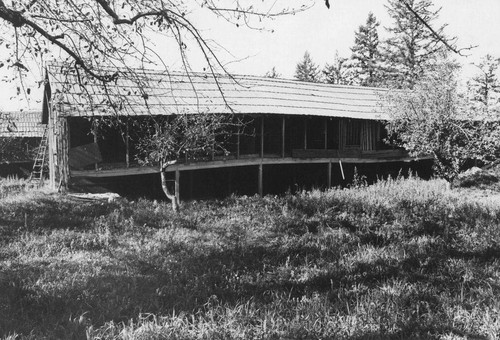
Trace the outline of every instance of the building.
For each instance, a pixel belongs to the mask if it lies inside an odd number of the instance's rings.
[[[45,127],[41,122],[43,114],[39,111],[7,111],[5,112],[0,112],[0,176],[4,177],[10,175],[28,176],[34,161],[34,156],[44,132]]]
[[[401,163],[415,161],[405,150],[392,148],[385,143],[386,134],[383,121],[389,119],[382,109],[380,102],[385,90],[375,88],[321,84],[251,76],[234,76],[199,73],[184,74],[142,70],[126,71],[112,74],[113,82],[104,82],[91,79],[76,68],[57,64],[48,66],[43,109],[43,121],[49,125],[49,149],[50,181],[53,186],[69,187],[80,179],[98,179],[159,173],[159,167],[141,167],[134,159],[134,141],[129,130],[145,116],[211,113],[230,114],[246,121],[244,133],[235,133],[226,155],[214,154],[200,161],[180,159],[166,170],[172,174],[172,179],[180,188],[176,194],[186,197],[197,197],[201,186],[219,188],[224,187],[224,192],[260,193],[284,191],[293,186],[330,186],[352,178],[354,166],[368,165],[375,169],[399,169]],[[96,121],[117,116],[127,121],[127,129],[110,127],[97,133],[91,128]]]

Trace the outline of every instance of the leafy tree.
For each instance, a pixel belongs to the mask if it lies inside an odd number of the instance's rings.
[[[317,65],[313,62],[308,51],[306,51],[304,55],[303,60],[296,65],[295,77],[297,80],[309,82],[320,82],[320,72]]]
[[[379,43],[378,28],[380,24],[372,12],[370,12],[366,21],[365,25],[361,25],[355,33],[355,37],[354,46],[350,48],[352,52],[351,59],[353,63],[354,72],[355,82],[363,86],[376,86],[383,83],[383,78],[381,65],[382,57],[379,47]]]
[[[233,124],[230,116],[226,115],[204,113],[202,114],[183,114],[172,116],[161,116],[151,117],[140,126],[136,148],[138,151],[137,158],[141,164],[159,166],[161,177],[161,182],[164,193],[172,202],[172,207],[175,212],[180,208],[175,192],[167,184],[167,178],[166,171],[168,167],[183,159],[194,160],[209,157],[216,153],[226,153],[225,141]]]
[[[388,0],[388,6],[386,6],[388,13],[393,20],[393,25],[387,29],[392,36],[384,42],[384,55],[386,71],[393,85],[400,87],[412,86],[425,72],[426,65],[435,60],[444,49],[442,42],[445,41],[449,44],[449,40],[445,40],[443,32],[446,25],[444,25],[435,30],[430,30],[429,27],[439,16],[440,9],[432,10],[432,0]]]
[[[322,72],[324,76],[324,81],[329,84],[341,84],[345,85],[352,84],[352,69],[348,66],[349,60],[346,58],[340,57],[336,51],[334,59],[332,64],[326,64]]]
[[[478,109],[482,109],[486,111],[500,111],[500,82],[498,78],[498,70],[500,62],[500,58],[495,58],[491,55],[487,54],[479,63],[474,65],[477,67],[477,72],[468,83],[469,95],[472,104]]]
[[[416,81],[412,90],[408,89],[393,91],[387,96],[387,109],[392,117],[387,126],[389,133],[397,136],[398,140],[393,142],[398,146],[404,147],[413,156],[432,155],[434,159],[435,173],[451,182],[470,160],[479,160],[485,163],[491,162],[500,148],[500,140],[499,123],[491,120],[479,113],[467,110],[467,106],[463,96],[459,95],[457,78],[458,66],[450,61],[442,61],[430,67],[426,73]]]
[[[36,154],[37,141],[27,138],[0,137],[0,163],[7,163],[19,161],[28,161],[34,158],[35,152]]]

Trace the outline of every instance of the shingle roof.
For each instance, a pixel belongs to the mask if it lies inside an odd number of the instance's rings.
[[[16,111],[14,112],[0,112],[0,137],[40,137],[43,135],[44,127],[41,123],[42,113],[38,111]]]
[[[280,79],[238,75],[231,77],[227,75],[215,75],[204,73],[182,73],[140,70],[118,72],[117,80],[104,85],[85,76],[84,72],[58,64],[48,66],[48,77],[54,102],[60,114],[72,116],[109,115],[117,114],[124,115],[163,115],[185,113],[213,112],[217,113],[268,114],[307,115],[369,119],[388,119],[379,104],[380,96],[385,90],[376,88],[322,84]]]

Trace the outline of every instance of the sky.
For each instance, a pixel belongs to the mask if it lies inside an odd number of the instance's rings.
[[[292,16],[282,17],[266,23],[264,27],[275,32],[250,30],[243,28],[235,28],[225,24],[211,25],[202,21],[200,25],[208,27],[204,33],[216,39],[218,43],[230,50],[237,60],[244,59],[228,66],[235,73],[263,75],[273,67],[285,78],[293,78],[296,64],[300,61],[307,49],[315,62],[321,66],[333,61],[336,51],[343,57],[350,57],[350,49],[354,42],[354,32],[365,22],[369,12],[373,12],[381,24],[379,31],[381,38],[386,34],[384,28],[392,24],[385,7],[387,0],[332,0],[329,11],[320,0],[309,10]],[[458,47],[463,48],[473,45],[479,45],[474,50],[464,52],[468,57],[456,56],[460,63],[467,64],[478,61],[480,57],[488,53],[500,57],[500,0],[434,0],[435,8],[442,7],[438,24],[449,24],[445,31],[448,36],[456,36]],[[230,56],[224,55],[227,61],[231,60]]]
[[[381,24],[378,34],[383,38],[385,34],[384,29],[392,24],[385,8],[387,0],[330,0],[330,9],[326,8],[322,0],[305,0],[304,3],[313,4],[312,8],[294,15],[282,16],[256,24],[261,29],[251,29],[242,25],[238,27],[234,24],[201,11],[192,13],[191,18],[206,39],[213,41],[212,45],[220,59],[230,72],[238,74],[263,75],[274,67],[283,78],[293,78],[296,64],[302,59],[305,51],[309,52],[314,62],[322,67],[327,63],[332,63],[336,52],[342,57],[349,57],[354,40],[354,33],[360,25],[365,23],[369,11],[373,12]],[[488,53],[500,58],[500,0],[433,0],[436,9],[442,7],[439,20],[435,25],[448,24],[445,31],[448,36],[456,36],[459,49],[477,45],[474,49],[462,52],[468,56],[456,56],[457,60],[464,65],[465,73],[470,75],[475,68],[469,64],[479,61],[481,57]],[[41,89],[35,89],[32,102],[28,104],[25,99],[15,96],[16,86],[10,83],[0,83],[0,110],[41,110]],[[173,46],[156,41],[158,50],[164,54],[171,69],[180,69],[181,63],[167,53]],[[191,61],[193,69],[201,71],[206,65],[201,58],[194,56]]]

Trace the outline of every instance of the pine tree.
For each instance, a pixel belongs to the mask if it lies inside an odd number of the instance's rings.
[[[273,66],[271,70],[265,73],[264,77],[271,78],[280,78],[281,76],[281,74],[277,72],[276,68]]]
[[[298,80],[309,82],[320,82],[320,73],[316,64],[312,60],[309,53],[306,50],[303,60],[296,65],[295,78]]]
[[[500,81],[498,78],[498,69],[500,65],[500,59],[488,54],[482,58],[479,64],[474,64],[477,68],[477,72],[468,83],[469,99],[472,105],[490,112],[494,110],[500,111]]]
[[[386,7],[390,16],[394,21],[393,26],[386,29],[393,36],[385,41],[384,56],[386,67],[394,84],[399,87],[412,87],[416,80],[423,75],[427,64],[433,60],[443,51],[443,47],[439,40],[424,24],[422,20],[430,25],[439,17],[440,9],[436,10],[432,10],[432,0],[388,0],[389,5]],[[439,36],[443,36],[444,25],[435,30]],[[407,6],[411,7],[415,13],[412,12]],[[423,20],[417,18],[416,13]]]
[[[322,72],[324,76],[324,81],[329,84],[339,84],[348,85],[353,83],[352,78],[352,71],[350,67],[348,67],[348,59],[343,57],[339,57],[337,50],[332,64],[326,64]]]
[[[360,25],[358,29],[355,33],[355,38],[354,45],[351,49],[352,53],[351,59],[354,76],[354,81],[360,85],[365,86],[377,86],[383,84],[383,75],[381,66],[382,58],[379,48],[379,43],[378,28],[380,24],[372,12],[369,12],[365,25]]]

